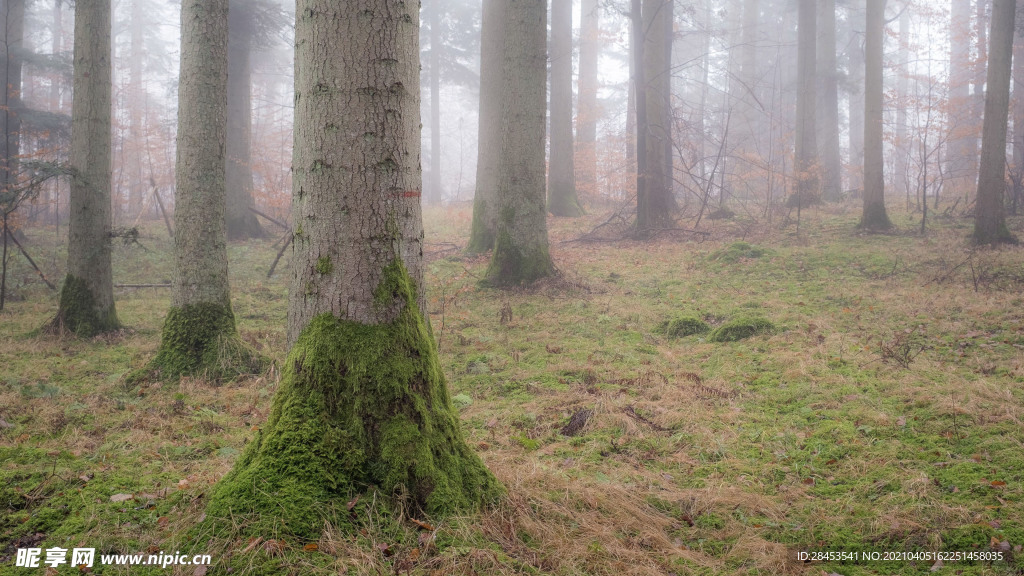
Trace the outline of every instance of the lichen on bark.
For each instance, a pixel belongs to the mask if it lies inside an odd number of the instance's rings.
[[[435,515],[473,510],[500,497],[503,489],[465,442],[447,390],[430,330],[416,303],[415,285],[398,259],[387,270],[376,290],[382,302],[397,294],[405,305],[392,323],[372,325],[337,318],[326,312],[309,322],[290,351],[266,426],[260,430],[232,471],[216,486],[206,513],[215,534],[224,530],[263,535],[273,533],[314,540],[319,537],[326,518],[349,523],[347,514],[334,515],[356,495],[376,490],[387,497],[404,500],[406,509]]]
[[[55,328],[66,329],[81,337],[91,337],[101,333],[117,329],[120,325],[114,306],[102,311],[97,305],[97,300],[85,280],[68,273],[64,283],[60,295],[58,316],[53,320],[51,326]]]

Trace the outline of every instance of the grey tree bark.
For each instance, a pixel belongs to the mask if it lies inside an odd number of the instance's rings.
[[[159,351],[149,367],[165,379],[191,374],[203,374],[219,379],[255,372],[262,368],[262,359],[244,346],[237,333],[231,305],[228,275],[226,220],[225,214],[228,64],[228,0],[184,0],[181,12],[181,56],[178,98],[179,102],[176,159],[174,274],[171,291],[171,305],[164,323]]]
[[[799,208],[819,198],[820,170],[816,140],[816,79],[816,0],[799,0],[798,11],[798,45],[797,54],[798,90],[796,106],[796,125],[794,166],[796,181],[796,190],[789,202]]]
[[[555,0],[551,7],[551,46],[550,50],[551,70],[550,103],[550,159],[548,171],[548,211],[555,216],[576,217],[583,213],[576,192],[573,126],[573,45],[572,2]]]
[[[20,120],[23,55],[25,8],[25,0],[7,0],[0,3],[0,23],[4,24],[0,32],[0,73],[0,150],[0,191],[7,192],[17,179],[20,150],[20,138],[21,124]]]
[[[1006,165],[1006,142],[1014,29],[1016,6],[1016,0],[992,0],[991,28],[980,163],[980,175],[977,193],[973,239],[976,244],[1016,243],[1016,239],[1010,233],[1006,225],[1004,200]]]
[[[849,3],[846,20],[846,47],[849,59],[847,84],[849,92],[848,119],[849,117],[848,134],[849,155],[848,164],[848,189],[862,191],[864,187],[863,169],[864,161],[865,108],[864,93],[864,77],[865,65],[864,38],[859,25],[865,21],[862,1]]]
[[[817,7],[817,79],[818,83],[816,124],[821,163],[821,191],[823,199],[830,201],[838,201],[842,192],[842,167],[840,153],[839,113],[838,102],[838,69],[836,51],[836,11],[835,0],[822,0]]]
[[[546,221],[544,144],[546,135],[546,0],[504,0],[507,4],[503,50],[502,88],[499,129],[501,137],[497,187],[497,214],[495,248],[483,281],[494,286],[513,286],[527,284],[556,272],[549,253]]]
[[[431,0],[430,5],[430,44],[431,48],[430,57],[430,89],[431,93],[430,124],[431,141],[430,158],[430,184],[424,199],[428,204],[440,204],[443,198],[441,171],[441,110],[440,97],[441,75],[440,57],[442,48],[442,43],[440,34],[442,6],[441,0]]]
[[[297,5],[293,195],[294,249],[288,320],[289,351],[268,422],[213,493],[207,512],[208,521],[242,524],[249,533],[273,531],[316,541],[327,520],[339,531],[356,530],[346,514],[324,519],[325,510],[343,509],[355,494],[380,491],[384,496],[404,499],[404,509],[418,515],[469,511],[501,494],[500,486],[465,443],[445,385],[424,305],[421,201],[418,3],[383,0],[298,0]]]
[[[637,59],[640,63],[636,77],[638,113],[637,130],[637,148],[644,147],[643,157],[638,153],[638,177],[636,235],[646,236],[657,230],[672,227],[677,206],[673,192],[670,91],[671,85],[671,37],[673,18],[673,2],[669,0],[643,0],[640,23],[634,22],[634,34],[640,28]],[[641,121],[639,115],[640,99],[645,99],[645,119]]]
[[[972,68],[971,63],[971,0],[951,0],[951,21],[950,40],[951,44],[949,85],[950,126],[951,130],[946,171],[950,178],[947,185],[955,192],[973,190],[977,175],[977,136],[975,131],[973,107],[970,92]]]
[[[902,188],[905,196],[908,200],[908,208],[912,188],[908,173],[910,154],[910,143],[908,139],[907,110],[909,103],[909,72],[910,10],[903,10],[899,19],[899,66],[897,70],[897,101],[895,135],[893,144],[894,160],[894,172],[893,179],[897,188]]]
[[[67,275],[61,292],[59,307],[54,326],[63,326],[81,336],[90,336],[118,328],[119,324],[114,304],[110,240],[111,222],[111,23],[110,0],[79,0],[75,6],[74,74],[70,163],[73,173],[71,181],[69,235]]]
[[[253,39],[255,32],[255,16],[252,5],[240,0],[231,0],[229,16],[227,110],[226,169],[225,173],[227,234],[229,239],[238,240],[264,237],[265,233],[257,217],[250,209],[255,208],[251,149],[252,143],[252,63]]]
[[[1017,215],[1021,201],[1024,200],[1024,27],[1015,27],[1012,69],[1013,74],[1012,83],[1012,99],[1011,104],[1014,130],[1011,174],[1013,179],[1013,193],[1010,211],[1011,215]],[[1024,7],[1018,5],[1017,16],[1021,17]]]
[[[501,102],[503,86],[503,54],[506,23],[507,0],[489,0],[482,4],[480,92],[477,169],[472,221],[470,236],[466,249],[468,253],[478,254],[493,250],[496,236],[498,170],[501,142]]]
[[[883,55],[885,24],[885,8],[886,0],[867,0],[865,51],[865,85],[864,186],[863,209],[860,227],[867,230],[876,231],[891,229],[892,225],[887,215],[884,196],[883,119],[884,106],[883,83]]]
[[[131,24],[129,58],[129,80],[127,104],[129,109],[129,144],[124,145],[122,150],[123,168],[127,174],[127,205],[124,213],[130,218],[134,218],[142,208],[145,193],[147,188],[143,174],[143,148],[145,139],[143,121],[145,88],[143,84],[144,36],[148,27],[145,22],[143,0],[133,0],[131,10]]]
[[[600,10],[598,0],[581,0],[581,21],[578,90],[578,101],[576,121],[576,148],[577,190],[595,197],[598,193],[597,166],[597,126],[601,113],[598,101],[599,78],[598,68],[601,45],[600,36]]]

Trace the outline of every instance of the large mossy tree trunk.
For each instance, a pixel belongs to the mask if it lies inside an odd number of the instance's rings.
[[[282,534],[316,541],[327,521],[343,531],[353,523],[344,506],[357,494],[374,491],[404,501],[406,511],[434,514],[469,511],[500,496],[502,488],[466,444],[449,397],[424,307],[421,200],[418,5],[387,0],[299,0],[297,7],[293,193],[294,253],[288,319],[289,352],[268,421],[232,470],[216,487],[207,510],[208,521],[231,530],[231,523],[257,535]]]
[[[484,284],[499,287],[524,285],[554,274],[555,269],[549,253],[546,216],[545,179],[546,39],[546,0],[505,0],[507,4],[505,24],[500,121],[501,144],[498,168],[496,237],[493,254],[484,278]]]
[[[254,6],[244,1],[231,0],[229,18],[227,111],[226,172],[226,218],[228,239],[239,240],[265,237],[265,232],[251,209],[255,208],[251,148],[252,120],[252,61],[253,39],[256,32]]]
[[[578,103],[576,121],[576,150],[577,190],[596,199],[598,193],[597,162],[597,126],[601,111],[598,101],[599,77],[598,68],[601,45],[600,30],[600,9],[598,0],[581,0],[581,20],[578,87]]]
[[[670,105],[672,28],[673,22],[673,3],[668,0],[643,0],[639,42],[635,45],[640,49],[643,73],[636,76],[637,99],[644,98],[646,102],[645,121],[637,123],[637,146],[646,148],[643,156],[644,168],[638,168],[638,177],[643,173],[643,186],[637,191],[637,215],[635,229],[638,236],[645,237],[658,230],[672,227],[677,206],[673,192],[672,149],[671,136],[672,113]]]
[[[119,325],[114,303],[111,255],[111,54],[111,13],[110,0],[80,0],[75,4],[74,87],[70,164],[73,171],[71,182],[68,258],[68,272],[61,291],[58,313],[52,326],[62,326],[81,336],[89,336],[117,329]]]
[[[576,217],[583,214],[576,191],[572,108],[573,88],[573,50],[572,1],[555,1],[551,7],[551,68],[550,113],[551,130],[550,139],[550,159],[548,173],[548,210],[553,216]]]
[[[503,58],[506,4],[508,0],[489,0],[482,5],[480,92],[476,181],[470,237],[466,249],[469,254],[479,254],[493,250],[496,236],[498,169],[502,137],[500,120],[503,83]]]
[[[1016,0],[993,0],[990,41],[983,124],[979,182],[978,186],[973,237],[975,243],[992,245],[1016,241],[1006,226],[1004,195],[1006,187],[1006,143],[1010,96],[1011,65],[1016,7]]]
[[[149,367],[166,380],[185,375],[204,374],[217,380],[261,370],[262,360],[242,343],[238,335],[231,306],[226,245],[225,193],[228,59],[228,0],[184,0],[181,13],[181,54],[176,164],[174,274],[171,292],[172,300],[163,328],[160,349]]]
[[[884,197],[883,116],[884,112],[883,75],[883,56],[885,21],[884,15],[886,0],[867,0],[865,36],[865,114],[864,143],[864,189],[862,218],[859,225],[862,229],[870,231],[881,231],[890,229],[892,225],[888,217]]]

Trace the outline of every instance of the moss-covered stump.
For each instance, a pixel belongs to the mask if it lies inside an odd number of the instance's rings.
[[[708,340],[712,342],[733,342],[745,339],[756,335],[773,332],[775,329],[775,325],[767,319],[754,317],[739,317],[730,320],[715,329],[709,336]]]
[[[59,302],[58,314],[46,328],[50,331],[68,330],[81,337],[89,337],[118,329],[120,324],[116,314],[116,309],[112,306],[107,310],[100,310],[96,303],[96,299],[85,280],[69,274],[65,279],[61,292]]]
[[[659,324],[657,328],[658,332],[664,334],[670,338],[680,338],[688,336],[706,333],[710,331],[710,325],[702,320],[694,316],[682,316],[664,321]]]
[[[207,509],[207,522],[241,534],[287,534],[302,539],[318,539],[326,518],[343,524],[353,522],[344,510],[353,496],[374,490],[403,502],[405,509],[435,515],[471,511],[498,498],[504,491],[474,452],[466,445],[440,369],[436,349],[427,325],[417,309],[411,283],[403,267],[398,278],[385,281],[377,291],[400,295],[408,304],[391,324],[367,325],[338,319],[330,314],[319,315],[304,330],[288,355],[266,427],[256,435],[232,471],[217,485]]]
[[[156,375],[165,380],[177,378],[183,375],[203,375],[216,380],[230,379],[243,375],[260,373],[267,367],[267,360],[241,341],[236,329],[234,316],[229,306],[207,303],[202,303],[180,307],[171,307],[164,322],[160,347],[156,356],[143,372]],[[136,373],[129,380],[141,379],[145,375]]]

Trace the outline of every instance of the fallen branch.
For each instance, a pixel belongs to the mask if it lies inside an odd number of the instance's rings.
[[[271,278],[275,271],[279,261],[282,257],[287,248],[291,245],[293,238],[291,234],[287,234],[287,240],[281,248],[277,254],[267,275],[267,279]]]
[[[24,256],[46,285],[48,287],[52,290],[56,290],[56,286],[49,281],[25,249],[11,232],[7,229],[6,233],[7,235]]]
[[[248,209],[256,215],[261,217],[280,227],[285,230],[289,230],[289,226],[278,220],[254,208],[250,207]]]

